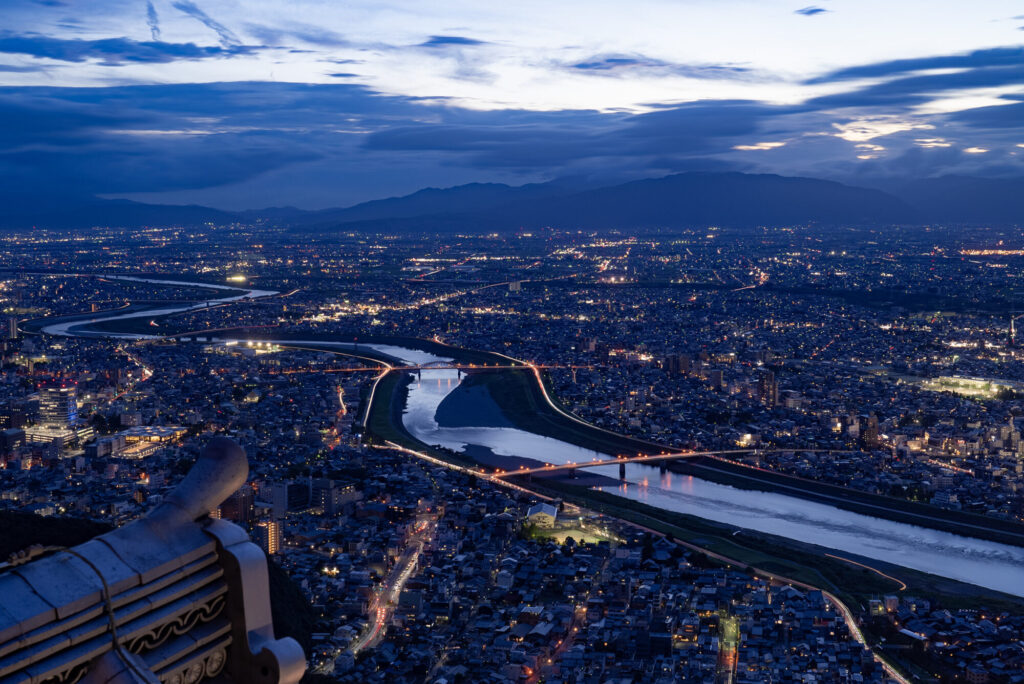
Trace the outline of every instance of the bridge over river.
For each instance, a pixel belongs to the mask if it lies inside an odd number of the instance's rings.
[[[729,453],[672,452],[652,443],[650,452],[619,458],[620,454],[594,451],[561,440],[512,427],[440,425],[437,417],[439,404],[462,384],[464,371],[474,366],[458,364],[453,358],[393,345],[360,342],[357,348],[372,350],[378,358],[363,357],[379,371],[377,381],[393,372],[415,373],[401,418],[403,428],[419,442],[465,453],[467,449],[487,452],[516,464],[493,476],[499,482],[515,476],[567,471],[618,469],[618,486],[601,487],[608,493],[664,509],[825,547],[868,559],[875,559],[1024,597],[1020,577],[1024,576],[1024,547],[997,543],[928,527],[885,519],[881,509],[877,517],[842,509],[822,499],[772,491],[742,489],[668,471],[667,463],[703,456],[717,459]],[[70,335],[97,335],[87,329],[92,324],[142,315],[164,315],[193,308],[193,303],[149,312],[111,313],[43,328],[44,333]],[[557,406],[543,385],[540,367],[497,353],[508,361],[506,370],[525,368],[532,373],[551,410],[599,434],[618,435],[586,423]],[[307,340],[265,339],[261,342],[292,346],[312,344],[356,356],[353,343]],[[249,290],[241,294],[233,291],[219,301],[222,305],[277,293]],[[153,339],[150,335],[110,333],[120,338]],[[173,285],[209,286],[205,284],[165,281]],[[392,361],[382,364],[381,354]]]

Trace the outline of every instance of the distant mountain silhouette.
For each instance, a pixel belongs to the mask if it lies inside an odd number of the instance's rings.
[[[494,183],[473,183],[447,188],[426,188],[409,195],[366,202],[344,209],[329,209],[305,213],[301,218],[302,222],[331,223],[347,223],[388,219],[402,219],[456,213],[485,212],[498,206],[518,201],[527,202],[575,191],[579,187],[557,182],[516,186]]]
[[[1011,180],[951,177],[911,181],[876,181],[876,189],[817,179],[761,174],[692,172],[598,187],[565,181],[517,186],[492,183],[473,183],[444,189],[427,188],[406,196],[376,200],[345,208],[311,211],[282,207],[232,212],[199,206],[158,205],[90,197],[0,196],[0,228],[172,225],[265,221],[311,231],[424,231],[505,230],[551,226],[572,229],[676,228],[685,226],[820,225],[914,223],[930,222],[1010,224],[1024,222],[1024,178]]]
[[[885,187],[916,208],[928,222],[950,222],[1008,224],[1024,224],[1024,179],[995,179],[955,176],[946,176],[932,179],[888,183]]]
[[[697,225],[757,225],[913,222],[918,214],[904,202],[884,192],[816,179],[734,173],[684,173],[657,179],[642,180],[577,192],[558,192],[556,188],[536,185],[530,194],[505,186],[491,187],[485,197],[482,192],[473,193],[474,207],[461,201],[467,186],[432,192],[430,206],[445,207],[434,213],[418,214],[402,211],[411,197],[378,201],[364,218],[352,220],[365,205],[360,205],[338,215],[341,220],[335,228],[370,230],[376,227],[389,230],[436,229],[496,229],[554,227],[590,229],[675,227]]]
[[[15,197],[0,193],[0,228],[6,229],[35,227],[56,229],[71,228],[86,228],[96,226],[133,226],[198,225],[206,222],[227,223],[238,220],[238,214],[196,205],[162,205],[142,203],[125,200],[110,200],[87,196],[57,197],[46,195],[27,196],[21,193]]]

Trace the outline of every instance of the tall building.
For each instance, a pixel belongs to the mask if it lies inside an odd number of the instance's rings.
[[[7,339],[12,340],[17,339],[19,334],[18,327],[18,319],[12,315],[7,318],[7,326],[6,335]]]
[[[287,513],[302,510],[310,506],[310,492],[311,488],[309,482],[277,482],[270,485],[270,501],[274,518],[279,519],[284,518]]]
[[[258,544],[268,556],[275,554],[280,550],[281,544],[281,526],[279,522],[275,521],[261,521],[256,524],[254,535]]]
[[[245,484],[227,499],[220,507],[222,518],[230,520],[246,525],[251,524],[255,518],[254,492],[251,486]]]
[[[93,428],[87,424],[80,424],[78,418],[77,393],[75,385],[47,387],[38,392],[39,403],[39,419],[35,425],[26,431],[27,441],[46,444],[57,443],[60,447],[65,447],[74,442],[87,442],[94,434]]]
[[[39,391],[39,404],[40,422],[43,426],[58,428],[67,428],[77,423],[77,389],[73,386],[47,387]]]
[[[775,407],[778,403],[778,386],[773,372],[767,371],[762,373],[758,379],[758,392],[760,401],[768,406]]]
[[[867,419],[867,426],[861,435],[866,446],[870,448],[878,447],[879,443],[879,428],[877,416],[872,412]]]

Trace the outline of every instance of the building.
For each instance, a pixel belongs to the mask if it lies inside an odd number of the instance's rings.
[[[310,492],[311,488],[308,483],[292,482],[278,482],[270,485],[270,501],[275,519],[284,518],[287,513],[303,510],[310,506]]]
[[[314,508],[318,508],[324,515],[334,516],[340,513],[343,506],[360,498],[359,491],[351,484],[347,484],[324,478],[316,478],[311,481],[311,498],[310,505]]]
[[[7,339],[12,340],[17,339],[19,334],[18,327],[18,319],[12,315],[7,318]]]
[[[709,372],[709,378],[713,391],[721,391],[724,386],[724,375],[722,370],[716,369]]]
[[[772,407],[777,406],[779,394],[778,385],[774,373],[767,371],[761,374],[758,379],[758,397],[762,403]]]
[[[256,524],[255,528],[254,535],[258,544],[268,556],[275,554],[280,550],[281,544],[281,526],[279,522],[275,521],[261,521]]]
[[[540,528],[552,528],[557,518],[557,508],[551,504],[539,503],[529,509],[526,516],[529,523],[533,524]]]
[[[85,455],[91,458],[112,457],[117,457],[126,448],[126,439],[121,435],[111,435],[113,436],[101,437],[85,447]]]
[[[76,386],[69,386],[49,387],[39,390],[39,405],[40,423],[46,427],[67,428],[77,422],[77,395]]]
[[[246,525],[250,524],[254,521],[255,517],[254,493],[252,487],[248,485],[243,485],[221,504],[221,518],[231,520]]]
[[[27,441],[46,444],[56,443],[65,448],[73,442],[86,442],[94,436],[94,430],[90,425],[79,425],[77,401],[77,390],[73,384],[42,388],[38,393],[39,401],[39,420],[36,425],[26,430]]]

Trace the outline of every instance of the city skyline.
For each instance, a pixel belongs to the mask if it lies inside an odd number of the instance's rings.
[[[1024,113],[1024,13],[1019,1],[531,0],[516,3],[222,0],[10,0],[0,39],[0,682],[312,684],[1024,684]]]
[[[907,684],[922,670],[939,682],[1012,682],[1024,666],[1021,571],[1024,567],[1024,354],[1016,334],[1024,244],[1013,226],[699,227],[640,232],[557,229],[513,232],[307,232],[266,222],[225,224],[10,231],[0,236],[0,300],[9,325],[0,353],[0,520],[12,533],[0,536],[1,582],[25,572],[43,594],[64,545],[88,558],[142,527],[160,553],[188,553],[176,539],[232,538],[271,579],[260,600],[271,600],[275,634],[290,644],[291,684],[305,667],[315,682],[431,683],[440,678],[525,684],[616,679],[725,682],[821,679]],[[236,607],[195,597],[182,608],[215,617],[211,625],[243,624]],[[4,629],[36,619],[31,596],[18,589],[0,617]],[[85,572],[52,601],[67,613],[69,595],[99,596]],[[56,649],[35,667],[59,675],[79,651]],[[133,641],[154,672],[169,674],[160,650]],[[199,455],[211,445],[235,455],[226,463]],[[243,663],[229,658],[231,681],[249,681]],[[0,662],[0,677],[20,671],[17,659]],[[136,637],[136,621],[121,620],[117,633]],[[246,590],[227,575],[229,597]],[[32,644],[8,643],[20,655]]]

